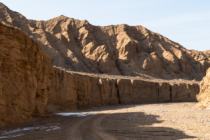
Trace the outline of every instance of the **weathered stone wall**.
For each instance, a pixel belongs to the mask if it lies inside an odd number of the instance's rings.
[[[22,122],[27,120],[34,115],[39,115],[45,113],[45,108],[47,104],[48,95],[50,87],[49,75],[52,68],[49,60],[40,50],[36,44],[32,40],[19,30],[4,26],[0,24],[0,126],[5,125]]]
[[[67,110],[78,109],[99,106],[106,105],[129,104],[155,103],[162,102],[177,102],[196,101],[196,96],[199,91],[199,85],[197,82],[187,81],[177,81],[153,80],[131,77],[114,76],[102,75],[97,75],[84,73],[72,72],[68,72],[55,68],[55,70],[52,82],[51,92],[49,98],[49,111]]]

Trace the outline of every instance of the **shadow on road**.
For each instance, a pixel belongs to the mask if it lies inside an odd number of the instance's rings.
[[[189,139],[196,138],[186,134],[182,131],[174,128],[163,126],[163,122],[158,116],[150,114],[146,114],[142,112],[128,112],[124,113],[114,112],[109,113],[105,113],[93,114],[85,116],[53,116],[49,118],[42,119],[29,124],[8,130],[0,131],[0,139],[11,140],[73,140],[108,140],[102,136],[104,135],[112,136],[114,140],[170,140]],[[78,136],[81,138],[76,138]]]
[[[130,113],[124,113],[110,114],[103,118],[105,118],[101,123],[105,131],[113,135],[120,140],[145,140],[149,139],[154,140],[170,140],[187,139],[196,138],[194,137],[186,134],[180,130],[168,127],[162,127],[160,123],[164,122],[159,119],[159,116],[153,115],[148,115],[144,113],[140,112],[134,112]]]

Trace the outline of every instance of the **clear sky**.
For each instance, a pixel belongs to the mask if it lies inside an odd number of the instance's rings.
[[[125,23],[131,25],[143,25],[148,28],[165,36],[181,44],[185,47],[189,49],[206,50],[210,50],[210,0],[0,0],[10,8],[23,14],[28,18],[33,19],[49,19],[59,15],[63,15],[79,19],[87,19],[91,23],[95,25],[99,25],[120,24]]]

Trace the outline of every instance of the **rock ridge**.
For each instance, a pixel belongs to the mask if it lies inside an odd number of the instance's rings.
[[[142,75],[165,79],[175,79],[179,78],[193,80],[191,79],[201,80],[210,64],[210,56],[208,52],[201,52],[193,50],[187,50],[181,45],[157,33],[155,33],[142,26],[130,26],[125,24],[105,26],[96,26],[91,24],[85,20],[79,20],[63,16],[59,16],[52,19],[39,21],[33,20],[29,20],[22,15],[9,9],[5,6],[1,6],[0,11],[0,22],[18,28],[24,32],[37,42],[45,52],[52,60],[55,66],[64,68],[68,70],[92,73],[116,75],[133,76],[137,76]]]

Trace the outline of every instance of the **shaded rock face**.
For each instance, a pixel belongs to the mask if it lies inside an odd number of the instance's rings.
[[[206,75],[203,79],[200,85],[201,89],[200,87],[200,92],[198,98],[198,99],[200,102],[199,104],[203,107],[205,107],[210,108],[210,67],[206,73]]]
[[[144,76],[168,79],[179,78],[201,80],[205,73],[206,69],[210,66],[209,53],[188,50],[184,48],[179,44],[172,41],[167,38],[152,32],[142,26],[115,25],[101,27],[92,25],[86,21],[77,20],[63,16],[61,16],[45,21],[41,21],[29,20],[20,14],[12,11],[2,4],[0,5],[0,21],[5,24],[19,28],[33,38],[37,42],[53,61],[53,64],[59,67],[65,68],[69,70],[85,72],[112,74],[121,75]]]
[[[49,80],[49,69],[51,65],[49,60],[40,50],[37,46],[38,45],[19,30],[4,26],[0,24],[0,125],[22,122],[29,119],[33,115],[37,115],[45,113],[45,108],[47,104],[50,81]]]
[[[114,76],[104,75],[97,75],[84,73],[72,72],[67,72],[56,68],[54,72],[54,76],[52,82],[53,86],[51,87],[52,91],[49,95],[48,109],[52,112],[57,111],[67,111],[77,109],[82,109],[92,107],[107,105],[132,104],[152,103],[165,102],[179,102],[196,101],[196,96],[199,92],[199,85],[197,82],[187,81],[179,81],[151,80],[139,78],[131,77]]]

